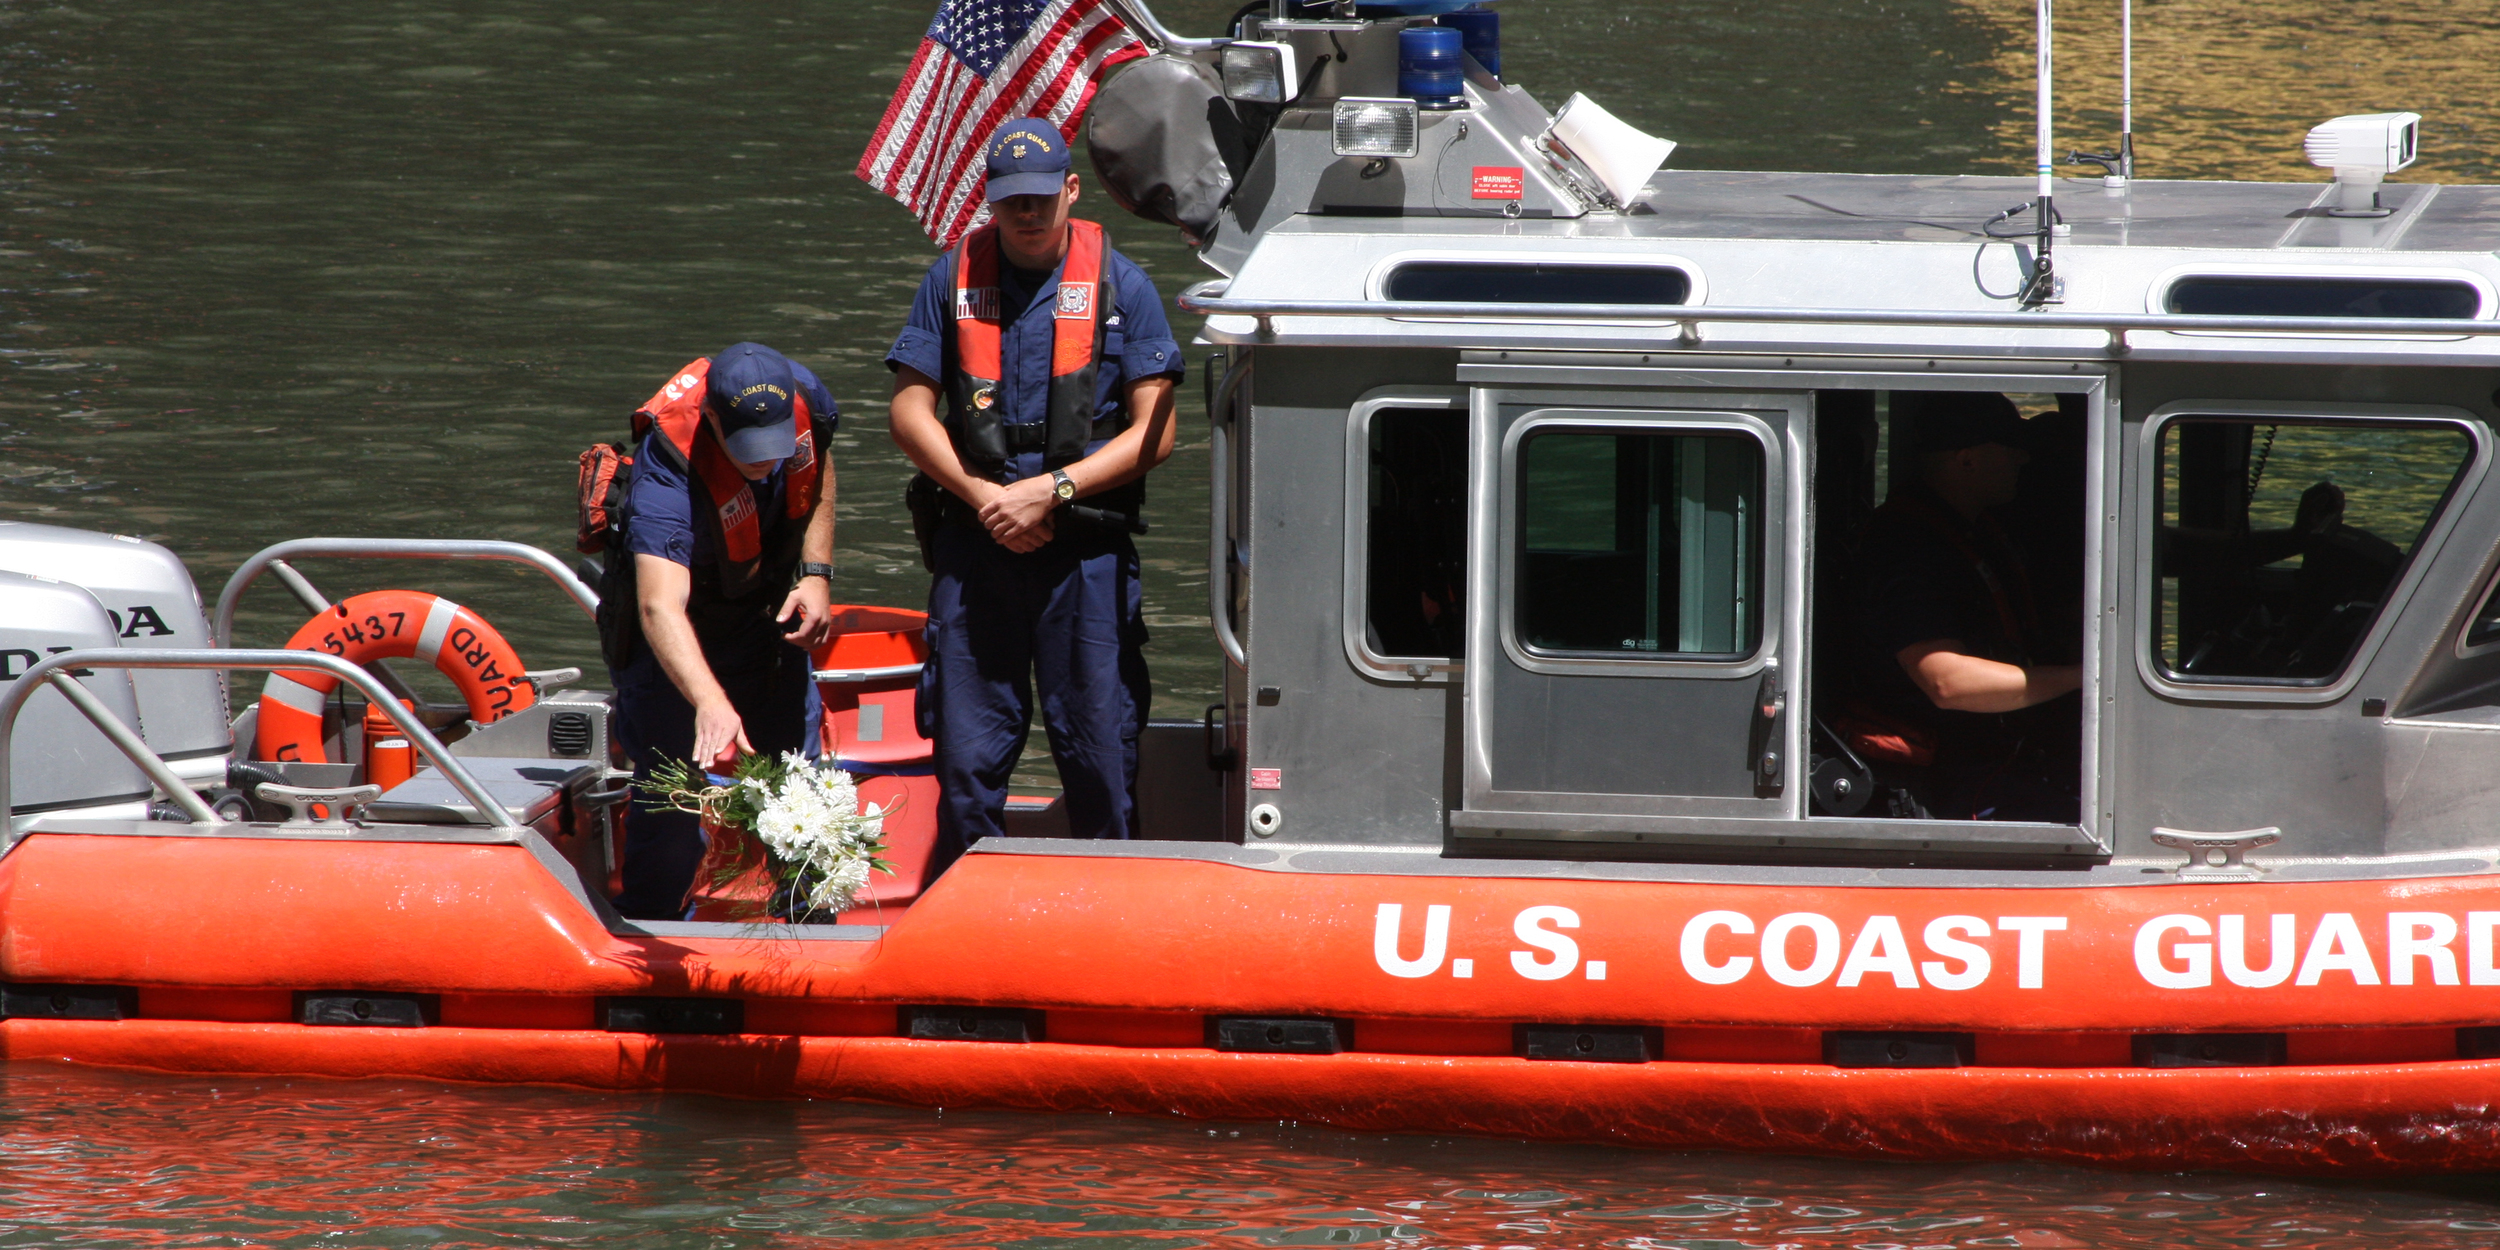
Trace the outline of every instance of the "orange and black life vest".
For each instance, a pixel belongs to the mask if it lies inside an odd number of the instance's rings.
[[[947,390],[946,426],[966,470],[995,480],[1014,452],[1033,449],[1028,434],[1014,433],[1002,417],[1002,302],[999,286],[1001,259],[997,228],[988,224],[968,234],[957,247],[954,271],[954,330]],[[1084,458],[1091,442],[1115,436],[1126,425],[1124,414],[1096,422],[1098,370],[1109,323],[1117,313],[1111,285],[1106,279],[1107,234],[1098,223],[1072,219],[1070,245],[1062,268],[1053,310],[1053,344],[1046,417],[1040,446],[1047,467],[1057,468]]]
[[[759,517],[748,481],[702,417],[710,360],[703,357],[683,367],[633,415],[633,432],[638,442],[655,428],[663,437],[652,442],[656,454],[703,487],[721,555],[715,568],[692,570],[697,599],[743,600],[762,591],[779,593],[795,569],[806,522],[817,501],[821,480],[816,420],[803,394],[791,396],[799,433],[794,454],[783,463],[783,506],[776,517]]]

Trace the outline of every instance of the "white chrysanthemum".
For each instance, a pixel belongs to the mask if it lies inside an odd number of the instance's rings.
[[[837,911],[847,908],[866,884],[887,809],[862,809],[854,780],[842,770],[815,767],[794,752],[783,755],[787,775],[777,788],[752,780],[741,784],[754,787],[760,808],[754,831],[778,862],[811,879],[806,899],[810,908]]]

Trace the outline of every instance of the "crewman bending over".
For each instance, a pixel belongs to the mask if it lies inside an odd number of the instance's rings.
[[[624,548],[608,557],[617,568],[602,584],[607,596],[638,609],[602,613],[606,631],[638,629],[640,641],[602,638],[610,656],[632,656],[610,674],[617,693],[617,735],[643,784],[664,761],[690,761],[725,774],[742,754],[816,750],[816,716],[809,650],[829,637],[835,490],[826,448],[839,414],[816,375],[763,344],[742,343],[682,368],[637,414],[637,426],[648,423],[618,515]],[[636,919],[680,916],[704,847],[696,816],[637,806],[629,813],[619,910]]]
[[[2079,657],[2039,654],[2045,634],[2024,563],[1991,512],[2014,500],[2021,471],[2029,459],[2025,423],[2010,401],[1997,393],[1930,393],[1917,411],[1912,440],[1920,472],[1873,514],[1861,552],[1853,606],[1856,693],[1878,714],[1910,730],[1898,736],[1933,753],[1933,765],[1908,788],[1934,818],[2072,822],[2079,788]]]

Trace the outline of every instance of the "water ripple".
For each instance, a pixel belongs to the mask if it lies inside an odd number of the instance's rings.
[[[657,1250],[890,1242],[929,1246],[1168,1250],[1194,1246],[1609,1247],[1618,1250],[2120,1250],[2183,1247],[2489,1247],[2500,1224],[2487,1178],[2421,1191],[2386,1191],[2225,1176],[2130,1176],[2033,1165],[1919,1166],[1664,1153],[1498,1141],[1348,1134],[1286,1125],[1210,1125],[1104,1116],[1040,1116],[436,1086],[416,1083],[174,1078],[19,1063],[0,1069],[0,1245],[486,1247],[583,1244]]]

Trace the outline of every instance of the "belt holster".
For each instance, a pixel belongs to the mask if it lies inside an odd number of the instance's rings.
[[[905,487],[904,503],[912,521],[913,530],[925,570],[935,573],[934,545],[939,527],[944,523],[947,504],[954,501],[954,497],[925,473],[915,473]]]

